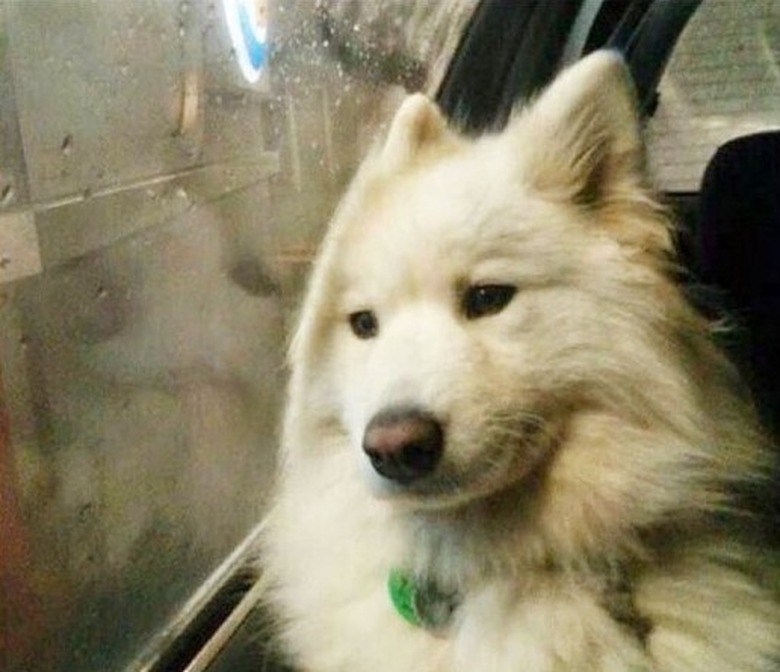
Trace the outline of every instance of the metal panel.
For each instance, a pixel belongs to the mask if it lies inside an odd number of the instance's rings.
[[[0,449],[3,547],[0,557],[0,666],[5,672],[122,670],[140,657],[260,519],[273,471],[276,428],[283,380],[284,314],[270,204],[270,178],[279,171],[278,155],[266,143],[268,82],[249,88],[228,74],[231,54],[221,16],[210,3],[50,1],[0,4],[0,75],[2,148],[0,176],[14,187],[0,214],[0,410],[11,428]]]
[[[46,201],[191,165],[195,158],[180,135],[179,124],[187,72],[199,70],[200,50],[189,46],[196,12],[182,13],[175,4],[161,0],[135,0],[131,2],[96,2],[78,1],[56,2],[6,2],[6,7],[18,109],[32,197],[35,201]]]
[[[10,669],[120,670],[142,642],[157,631],[259,519],[272,471],[276,416],[281,391],[282,307],[273,282],[273,261],[245,247],[246,259],[230,252],[238,234],[225,228],[225,221],[259,210],[266,198],[256,190],[197,207],[137,235],[40,275],[5,287],[6,303],[0,314],[7,403],[10,411],[23,525],[31,552],[27,582],[38,608],[29,659]],[[257,282],[236,282],[237,268],[251,260],[255,267],[243,273]]]
[[[0,3],[0,102],[0,173],[0,211],[28,202],[27,178],[25,170],[21,136],[18,120],[17,107],[10,56],[7,11],[5,4]]]
[[[0,214],[0,284],[39,273],[42,268],[37,231],[32,213],[28,211],[5,214]]]

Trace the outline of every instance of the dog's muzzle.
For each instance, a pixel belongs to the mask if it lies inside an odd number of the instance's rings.
[[[386,478],[401,484],[407,484],[420,479],[433,473],[442,457],[444,445],[444,431],[440,422],[431,414],[414,407],[389,408],[376,414],[367,425],[363,439],[363,449],[376,472]]]

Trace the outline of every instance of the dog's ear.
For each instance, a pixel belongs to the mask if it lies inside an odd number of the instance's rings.
[[[381,160],[387,166],[395,168],[408,164],[425,151],[442,145],[454,140],[454,135],[448,128],[445,120],[437,106],[424,95],[417,93],[406,98],[396,113],[391,124],[386,140],[381,152]]]
[[[523,167],[526,178],[536,189],[579,204],[596,206],[607,198],[611,189],[626,179],[639,177],[642,164],[642,145],[634,89],[630,74],[621,57],[616,52],[602,51],[588,56],[560,74],[532,105],[517,119],[517,130],[524,145],[522,154],[528,158]]]

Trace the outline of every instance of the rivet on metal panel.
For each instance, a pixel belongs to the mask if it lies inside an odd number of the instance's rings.
[[[42,265],[34,214],[29,211],[0,215],[0,284],[28,276],[37,274],[42,271]]]

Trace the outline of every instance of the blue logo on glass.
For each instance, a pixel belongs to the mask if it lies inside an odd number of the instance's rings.
[[[257,82],[267,59],[267,0],[223,0],[223,4],[228,27],[233,47],[240,69],[246,80],[252,83]]]

